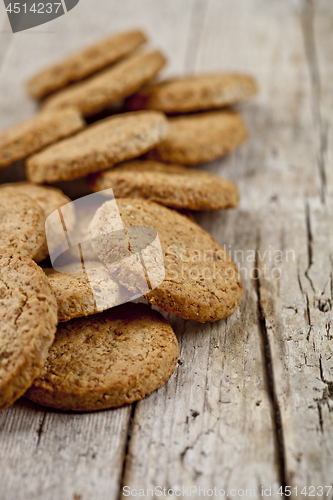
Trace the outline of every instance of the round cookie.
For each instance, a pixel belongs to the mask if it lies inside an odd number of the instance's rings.
[[[23,256],[35,258],[46,242],[45,235],[45,217],[41,207],[27,195],[13,191],[11,188],[1,190],[0,203],[0,247],[5,248],[9,248]]]
[[[123,303],[130,299],[128,291],[122,287],[119,287],[111,278],[106,268],[99,262],[85,262],[85,268],[86,272],[83,272],[82,265],[76,264],[65,266],[61,273],[51,269],[43,269],[48,276],[49,282],[57,300],[58,308],[58,322],[65,322],[75,318],[91,315],[108,309]]]
[[[26,163],[26,175],[29,180],[36,183],[51,183],[62,180],[70,180],[111,167],[116,163],[141,155],[162,140],[167,134],[167,121],[163,113],[152,111],[143,111],[132,113],[127,113],[110,117],[100,121],[89,127],[84,131],[71,138],[62,141],[29,158]]]
[[[148,159],[156,160],[169,163],[192,164],[197,164],[213,160],[232,151],[246,140],[248,136],[247,130],[241,117],[237,112],[224,110],[176,117],[169,119],[169,131],[168,136],[146,155]]]
[[[131,303],[88,318],[76,319],[58,326],[57,334],[46,363],[40,374],[26,394],[29,399],[42,405],[68,411],[90,411],[122,406],[141,399],[163,385],[171,377],[178,359],[178,344],[175,334],[166,319],[146,305]]]
[[[117,206],[124,225],[127,229],[134,226],[154,228],[158,233],[164,259],[165,274],[162,283],[143,296],[152,303],[169,313],[177,314],[185,319],[193,319],[201,322],[214,321],[231,315],[239,304],[242,294],[242,285],[236,265],[224,249],[206,231],[186,217],[173,210],[143,199],[117,199]],[[90,226],[93,246],[100,259],[104,255],[105,265],[116,262],[112,269],[115,277],[123,286],[133,288],[137,286],[140,292],[140,279],[136,275],[136,268],[129,259],[119,259],[122,249],[118,244],[111,231],[109,238],[104,237],[99,245],[98,235],[106,235],[105,224],[111,227],[118,222],[111,220],[116,216],[112,202],[107,202],[97,210]],[[152,251],[144,262],[150,277],[160,271],[156,258],[157,254]],[[130,241],[129,247],[134,247],[134,242]]]
[[[37,185],[33,183],[25,181],[21,181],[21,182],[4,184],[0,185],[0,189],[5,189],[10,188],[15,190],[19,193],[26,194],[36,202],[43,209],[45,217],[46,218],[57,209],[66,204],[71,202],[71,199],[66,196],[60,189],[54,187],[48,186]],[[75,213],[73,213],[71,224],[75,226]],[[67,225],[69,221],[66,219]]]
[[[127,102],[128,109],[134,110],[145,109],[153,109],[162,111],[166,113],[181,113],[193,111],[208,110],[238,103],[245,100],[254,95],[257,91],[256,81],[250,76],[239,74],[214,74],[212,75],[191,76],[148,85],[129,98]]]
[[[72,55],[38,73],[27,82],[27,89],[30,96],[34,98],[40,99],[53,92],[62,88],[71,83],[75,82],[84,78],[116,61],[147,41],[145,36],[141,31],[135,30],[133,31],[123,32],[96,43],[79,52]]]
[[[22,182],[12,183],[0,185],[0,189],[9,189],[15,192],[27,195],[35,201],[43,210],[45,219],[52,213],[67,204],[66,211],[66,226],[67,230],[72,229],[76,223],[75,209],[74,204],[68,205],[71,201],[61,190],[50,186],[43,186],[24,181]],[[55,246],[57,246],[60,236],[56,228],[54,228],[53,234],[48,234],[48,240],[40,249],[34,260],[39,262],[45,259],[49,253],[49,247],[51,252]]]
[[[0,133],[0,168],[5,167],[15,162],[24,158],[48,145],[74,133],[84,127],[85,123],[78,110],[70,107],[66,109],[39,113],[34,117],[24,122],[14,126]]]
[[[99,191],[112,188],[115,198],[144,198],[161,204],[179,209],[202,210],[214,210],[238,206],[239,198],[239,193],[237,185],[230,181],[204,171],[176,165],[167,164],[151,161],[137,161],[125,163],[111,170],[106,171],[92,178],[90,185],[94,191]]]
[[[46,360],[48,351],[54,339],[57,321],[57,310],[56,301],[47,279],[41,268],[31,260],[10,251],[1,251],[0,256],[0,314],[1,318],[0,331],[0,410],[7,408],[25,392],[39,373]]]
[[[86,116],[94,114],[108,107],[114,103],[132,94],[141,88],[145,84],[151,80],[165,64],[165,57],[158,51],[154,51],[146,54],[135,54],[96,75],[91,77],[84,81],[74,84],[50,97],[45,100],[44,109],[57,109],[69,106],[75,106]]]

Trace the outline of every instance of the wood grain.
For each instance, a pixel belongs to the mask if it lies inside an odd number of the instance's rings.
[[[0,129],[31,115],[36,107],[26,98],[22,84],[27,77],[47,62],[108,33],[130,27],[143,27],[154,45],[163,49],[169,58],[168,75],[226,70],[247,72],[257,77],[260,93],[254,100],[240,107],[250,132],[250,140],[232,155],[203,167],[235,181],[240,185],[242,198],[239,210],[197,214],[196,219],[238,260],[244,285],[244,296],[240,308],[232,317],[211,325],[201,325],[169,316],[180,342],[180,361],[170,382],[148,398],[131,407],[94,414],[65,414],[42,409],[23,399],[0,415],[0,498],[59,500],[116,499],[122,497],[122,488],[187,487],[255,489],[251,498],[261,499],[261,487],[272,487],[273,499],[280,484],[298,488],[332,484],[333,468],[333,252],[332,84],[333,4],[328,0],[299,1],[229,0],[125,0],[101,0],[93,5],[83,0],[70,13],[54,21],[37,35],[20,34],[10,37],[10,52],[0,47]],[[2,175],[18,176],[18,167]]]

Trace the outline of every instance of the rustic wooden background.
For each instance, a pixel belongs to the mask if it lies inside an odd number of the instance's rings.
[[[236,251],[246,290],[241,306],[232,317],[214,324],[203,325],[173,317],[172,322],[180,343],[180,361],[169,383],[146,399],[129,407],[92,414],[72,414],[46,410],[23,399],[0,415],[0,500],[111,500],[121,498],[122,485],[138,488],[168,487],[196,485],[207,488],[257,489],[254,498],[261,498],[261,486],[272,487],[272,498],[282,498],[275,493],[280,484],[299,488],[332,485],[333,477],[333,173],[332,165],[333,57],[333,2],[329,0],[298,1],[280,0],[82,0],[71,12],[47,25],[12,36],[4,8],[0,5],[0,129],[34,113],[34,104],[25,97],[23,82],[37,68],[72,50],[113,31],[134,27],[143,28],[150,36],[151,44],[164,50],[170,60],[165,75],[226,70],[249,72],[257,77],[260,89],[258,97],[241,108],[251,135],[250,140],[232,155],[203,167],[237,181],[243,197],[239,209],[226,212],[199,214],[196,219],[222,244]],[[2,172],[2,182],[17,171]],[[296,498],[295,488],[290,498]]]

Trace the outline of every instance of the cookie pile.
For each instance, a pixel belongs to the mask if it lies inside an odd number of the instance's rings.
[[[142,48],[147,39],[141,31],[130,31],[110,37],[36,74],[27,84],[28,94],[42,104],[36,117],[0,133],[0,168],[9,167],[16,161],[25,160],[27,181],[0,185],[0,410],[6,408],[22,395],[42,405],[64,410],[87,411],[116,407],[139,400],[164,384],[172,375],[178,359],[178,343],[170,324],[151,304],[168,313],[199,322],[216,321],[233,313],[241,300],[242,284],[235,264],[222,246],[193,221],[189,211],[223,209],[237,207],[239,200],[238,188],[233,182],[190,166],[213,160],[232,151],[244,142],[248,135],[241,114],[227,107],[240,102],[256,94],[256,84],[252,77],[238,74],[221,74],[185,77],[156,83],[154,79],[166,63],[164,55],[158,50],[146,51]],[[63,227],[57,228],[46,239],[45,220],[61,208],[66,211],[66,232],[85,230],[91,239],[85,242],[84,261],[56,270],[51,268],[48,256],[63,237]],[[145,275],[145,288],[139,274],[139,258],[132,243],[138,227],[144,227],[157,234],[165,273],[156,287]],[[88,219],[77,217],[75,207],[63,192],[49,184],[77,179],[85,177],[93,193],[113,189],[115,200],[105,200]],[[128,259],[122,259],[121,239],[101,238],[113,224],[115,202],[118,216],[127,232]],[[158,268],[157,248],[150,253],[151,262]],[[130,302],[131,298],[143,296],[148,304]]]

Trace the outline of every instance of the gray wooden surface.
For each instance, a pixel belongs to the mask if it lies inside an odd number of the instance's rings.
[[[131,407],[91,414],[69,414],[46,410],[23,399],[0,415],[0,498],[6,500],[110,500],[121,498],[122,488],[190,487],[256,490],[251,498],[262,498],[261,489],[272,487],[272,498],[281,498],[276,492],[281,484],[293,487],[291,498],[300,498],[304,486],[330,486],[333,481],[333,176],[332,154],[333,5],[330,0],[298,1],[280,0],[81,0],[78,6],[65,16],[29,32],[11,35],[4,10],[0,5],[0,129],[34,113],[34,105],[25,96],[23,82],[37,68],[59,56],[108,33],[128,27],[140,27],[146,30],[153,45],[162,48],[170,59],[165,75],[228,70],[249,72],[256,75],[260,89],[258,97],[241,108],[250,132],[250,140],[235,153],[203,168],[235,180],[239,185],[243,199],[238,210],[197,215],[197,220],[235,256],[241,269],[245,289],[241,307],[232,317],[216,323],[203,325],[170,317],[180,343],[180,361],[170,382],[146,399]],[[316,498],[333,498],[327,487],[322,495],[316,490]],[[2,181],[13,173],[1,173]]]

